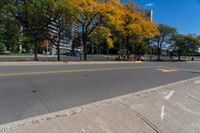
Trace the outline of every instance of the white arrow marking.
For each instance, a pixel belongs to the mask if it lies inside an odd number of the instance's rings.
[[[196,81],[193,83],[198,84],[200,83],[200,81]]]
[[[168,100],[173,96],[174,92],[175,91],[170,91],[170,93],[163,98],[166,100]]]
[[[161,120],[163,120],[165,115],[164,108],[165,110],[165,106],[162,106],[161,113],[160,118],[161,116]]]

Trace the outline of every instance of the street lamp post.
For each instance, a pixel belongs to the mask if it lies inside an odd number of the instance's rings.
[[[150,16],[151,14],[151,21],[153,21],[153,10],[151,8],[150,12],[151,12]]]

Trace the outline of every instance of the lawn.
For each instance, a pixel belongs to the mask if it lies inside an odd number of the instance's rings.
[[[29,56],[33,54],[27,53],[0,53],[0,56]]]

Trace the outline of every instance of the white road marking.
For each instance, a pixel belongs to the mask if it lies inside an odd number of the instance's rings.
[[[173,89],[171,92],[170,90],[170,93],[164,97],[165,100],[169,100],[173,95],[174,93]]]
[[[165,106],[162,106],[161,113],[160,118],[161,116],[161,120],[163,120],[165,115],[164,108],[165,110]]]
[[[193,83],[197,84],[200,84],[200,81],[196,81]]]
[[[85,129],[81,129],[81,131],[85,133],[86,132]]]

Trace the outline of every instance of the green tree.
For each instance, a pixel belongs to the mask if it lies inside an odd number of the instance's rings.
[[[160,23],[158,29],[160,33],[160,35],[153,38],[154,43],[157,45],[158,49],[158,60],[161,60],[160,57],[162,53],[162,48],[164,44],[168,44],[173,35],[176,33],[176,28],[171,27],[167,25],[161,24]]]
[[[186,35],[180,34],[175,34],[174,36],[173,34],[172,40],[173,44],[172,42],[172,47],[176,50],[174,51],[178,51],[178,60],[181,61],[181,55],[194,55],[195,52],[197,52],[199,47],[200,47],[200,43],[198,37],[190,34]]]
[[[53,44],[57,47],[57,60],[60,61],[60,46],[61,40],[68,42],[71,37],[72,22],[70,21],[69,14],[69,8],[67,2],[69,0],[56,0],[58,1],[53,0],[49,0],[48,2],[49,8],[48,17],[49,15],[51,28],[49,28],[49,34],[50,32],[49,38]]]
[[[190,34],[189,34],[185,36],[185,54],[188,55],[192,55],[192,56],[197,52],[200,45],[199,44],[199,40],[197,36]]]
[[[13,15],[12,10],[12,1],[10,0],[6,1],[2,0],[0,4],[1,7],[0,12],[0,25],[1,43],[2,47],[4,46],[9,50],[12,52],[15,51],[16,53],[17,49],[17,42],[19,41],[20,29],[20,24],[18,23]]]
[[[171,46],[175,52],[176,50],[178,54],[178,59],[180,62],[181,58],[181,54],[185,46],[184,37],[184,35],[182,34],[174,34],[171,39],[172,41],[172,46]]]
[[[29,38],[26,36],[22,34],[20,34],[19,39],[18,45],[20,46],[21,44],[22,47],[23,52],[22,50],[22,52],[30,53],[33,47],[33,45]]]
[[[38,60],[37,53],[38,55],[38,48],[39,42],[40,40],[45,38],[47,34],[48,31],[49,19],[47,14],[49,9],[48,6],[48,1],[34,0],[24,0],[17,3],[16,2],[15,9],[16,11],[15,16],[23,28],[23,34],[27,36],[29,38],[34,42],[34,60]]]

